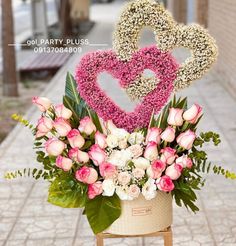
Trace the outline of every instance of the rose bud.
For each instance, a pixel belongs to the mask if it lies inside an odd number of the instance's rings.
[[[99,165],[99,169],[100,173],[103,178],[112,178],[117,174],[117,170],[116,166],[113,165],[109,163],[105,162],[103,162],[103,163]]]
[[[155,142],[158,146],[160,143],[161,139],[161,135],[160,135],[162,130],[160,128],[154,127],[153,128],[149,128],[147,134],[146,139],[146,143],[151,142]]]
[[[169,113],[167,121],[169,125],[176,126],[182,126],[183,124],[183,120],[182,116],[183,112],[183,109],[175,108],[170,108],[169,111]]]
[[[128,195],[133,198],[138,198],[138,195],[139,197],[141,190],[140,192],[140,188],[135,184],[132,184],[128,189]]]
[[[157,160],[153,162],[151,166],[147,169],[147,174],[150,178],[155,179],[159,179],[157,178],[161,177],[162,173],[165,169],[166,168],[166,164],[160,160]]]
[[[77,129],[81,130],[79,131],[86,134],[89,135],[96,131],[96,127],[90,118],[90,117],[87,116],[83,118],[80,122],[79,128]]]
[[[39,138],[44,136],[48,133],[42,132],[38,130],[36,133],[35,137],[38,138]]]
[[[174,188],[174,184],[170,177],[165,175],[165,176],[160,177],[156,182],[157,188],[162,191],[167,192],[169,192],[173,190]]]
[[[55,108],[55,113],[57,117],[61,117],[65,119],[70,119],[72,115],[72,111],[67,108],[62,104],[58,104],[60,105],[56,105]]]
[[[119,183],[124,186],[128,184],[131,180],[131,175],[127,172],[121,172],[119,173],[117,178]]]
[[[183,115],[184,120],[185,120],[192,124],[195,124],[198,120],[202,114],[202,107],[197,104],[193,104],[195,105],[192,105],[192,107],[185,111]]]
[[[72,167],[73,164],[71,159],[61,156],[58,156],[56,159],[56,166],[60,168],[65,171],[69,171]]]
[[[107,145],[106,140],[106,136],[98,131],[95,133],[95,144],[99,145],[100,148],[104,149]]]
[[[37,129],[38,131],[43,132],[46,134],[51,131],[53,127],[53,123],[52,120],[46,117],[42,117],[38,120]]]
[[[183,168],[187,168],[186,167],[190,169],[192,168],[193,163],[191,159],[192,158],[190,158],[186,155],[182,155],[181,157],[177,158],[175,162],[177,163],[175,164],[179,164],[182,165]]]
[[[152,161],[156,160],[158,156],[158,154],[157,143],[152,141],[148,143],[144,152],[144,157],[149,160]]]
[[[88,185],[88,197],[89,199],[93,199],[97,196],[101,194],[102,194],[103,190],[102,186],[102,182],[101,181],[97,181],[97,182]]]
[[[60,155],[66,147],[65,143],[56,138],[51,138],[45,142],[45,147],[46,151],[49,155],[56,156]]]
[[[63,137],[66,136],[68,136],[66,135],[70,132],[71,128],[70,124],[64,119],[61,116],[60,118],[56,118],[53,124],[54,127],[59,135]]]
[[[90,159],[92,159],[95,165],[98,166],[104,162],[106,157],[106,154],[103,149],[100,148],[99,145],[96,144],[91,147],[89,152],[88,152]]]
[[[168,167],[167,168],[165,172],[165,174],[171,178],[173,180],[177,180],[181,175],[181,173],[183,168],[180,164],[176,164],[176,163]]]
[[[69,157],[75,161],[79,163],[87,163],[89,160],[89,156],[87,152],[84,152],[78,149],[80,148],[77,147],[75,148],[73,148],[69,150]]]
[[[132,175],[133,173],[134,178],[140,179],[144,177],[145,173],[144,169],[138,168],[136,168],[132,170]]]
[[[192,130],[188,130],[184,132],[179,135],[176,140],[180,147],[181,147],[187,150],[191,149],[196,138],[196,136],[195,132],[191,131]]]
[[[165,148],[160,151],[162,154],[160,160],[161,158],[161,162],[162,161],[169,165],[173,163],[176,157],[176,150],[169,147],[167,147]]]
[[[79,131],[80,130],[74,129],[73,129],[67,134],[67,138],[71,147],[73,148],[77,147],[80,148],[84,145],[85,141],[83,137],[81,135]]]
[[[48,98],[42,97],[36,97],[38,96],[32,98],[32,103],[37,105],[37,106],[41,112],[45,112],[46,111],[50,108],[52,104],[50,100]]]
[[[98,178],[98,174],[96,170],[94,168],[83,166],[83,167],[78,170],[77,170],[75,175],[77,180],[83,183],[90,184],[91,184],[95,183]]]
[[[161,139],[165,141],[171,143],[169,142],[173,142],[175,138],[175,129],[169,126],[170,127],[167,127],[161,135]]]

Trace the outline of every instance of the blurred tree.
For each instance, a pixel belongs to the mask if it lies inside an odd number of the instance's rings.
[[[16,69],[16,60],[15,56],[14,39],[14,26],[12,8],[12,1],[10,0],[3,0],[1,1],[2,5],[2,42],[3,64],[3,95],[6,96],[10,96],[14,97],[18,96],[18,85]]]

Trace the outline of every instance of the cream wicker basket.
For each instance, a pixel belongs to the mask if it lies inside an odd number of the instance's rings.
[[[158,191],[156,198],[148,201],[141,195],[136,199],[132,201],[122,201],[122,213],[119,219],[118,219],[104,232],[108,233],[120,235],[139,235],[153,233],[164,229],[171,225],[173,220],[172,215],[172,198],[171,194],[166,193]]]

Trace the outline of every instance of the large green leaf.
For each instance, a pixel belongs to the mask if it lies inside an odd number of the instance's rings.
[[[68,72],[66,78],[66,84],[65,91],[65,95],[75,102],[75,103],[79,104],[80,102],[80,98],[79,94],[77,90],[77,85],[75,80],[73,76],[73,75]]]
[[[49,190],[48,198],[48,202],[53,203],[51,204],[56,205],[65,208],[73,208],[84,207],[87,199],[86,188],[86,186],[81,183],[80,183],[73,178],[70,174],[64,173],[63,174],[54,180],[51,184]]]
[[[111,196],[113,197],[108,197],[100,195],[94,199],[87,202],[85,207],[88,220],[93,231],[96,234],[101,232],[108,228],[112,223],[120,217],[121,213],[121,205],[119,197],[117,195]]]

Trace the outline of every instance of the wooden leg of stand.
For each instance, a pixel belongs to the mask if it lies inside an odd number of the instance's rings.
[[[172,246],[173,245],[172,232],[170,228],[170,231],[166,232],[164,235],[164,246]]]
[[[104,246],[103,239],[104,238],[100,235],[96,235],[97,246]]]

